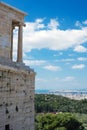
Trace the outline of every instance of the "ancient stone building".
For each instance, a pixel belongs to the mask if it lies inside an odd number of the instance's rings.
[[[30,68],[26,66],[25,65],[22,60],[22,36],[23,31],[22,30],[25,25],[24,22],[24,16],[27,14],[19,10],[4,3],[0,2],[0,130],[34,130],[34,96],[35,76],[35,71]],[[15,63],[13,60],[13,44],[15,44],[13,41],[13,29],[17,26],[18,28],[18,37],[17,60]]]

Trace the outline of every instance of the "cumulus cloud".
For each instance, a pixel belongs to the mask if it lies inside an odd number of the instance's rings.
[[[51,19],[49,25],[48,23],[48,28],[54,30],[52,29],[57,29],[58,25],[59,27],[59,22],[55,19]]]
[[[52,71],[58,71],[62,70],[61,67],[57,66],[49,65],[48,66],[44,66],[44,70],[45,69]]]
[[[44,30],[36,31],[32,33],[29,34],[29,33],[24,32],[24,50],[27,51],[31,50],[32,49],[38,49],[47,48],[53,50],[62,50],[67,49],[73,46],[78,45],[87,41],[87,35],[85,31],[87,31],[87,29],[85,30],[65,30],[67,31],[61,30]]]
[[[87,48],[84,47],[80,45],[78,47],[77,45],[74,49],[74,51],[79,52],[83,52],[81,53],[86,52],[87,52]]]
[[[41,19],[37,19],[33,22],[26,22],[26,27],[24,27],[23,32],[24,38],[23,36],[23,40],[24,46],[23,44],[24,53],[31,51],[33,49],[39,49],[46,48],[52,50],[64,50],[69,48],[73,48],[75,47],[74,51],[78,51],[78,49],[75,49],[80,46],[81,49],[81,44],[85,43],[86,41],[87,43],[87,27],[84,27],[80,29],[68,29],[64,30],[57,28],[59,27],[59,23],[57,19],[51,19],[49,23],[45,25],[44,18],[43,19],[39,18]],[[16,41],[17,37],[17,30],[15,30],[14,37],[14,43],[18,41]],[[14,46],[14,52],[17,48],[16,44],[15,43]],[[86,51],[85,49],[82,51]]]
[[[76,64],[72,66],[72,69],[81,69],[85,68],[85,65],[83,64]]]

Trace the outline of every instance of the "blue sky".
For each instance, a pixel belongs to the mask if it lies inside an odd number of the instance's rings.
[[[24,0],[20,1],[16,0],[3,0],[3,2],[5,2],[19,9],[28,13],[28,14],[30,14],[25,17],[26,28],[25,26],[23,33],[24,33],[24,46],[24,58],[23,58],[26,65],[27,65],[34,69],[37,74],[36,77],[36,89],[57,89],[55,90],[62,89],[82,89],[87,88],[87,0]],[[16,57],[16,48],[14,44],[14,57]],[[16,39],[17,35],[15,30],[15,34],[14,38]]]

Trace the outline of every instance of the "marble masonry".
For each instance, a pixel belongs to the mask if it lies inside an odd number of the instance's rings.
[[[23,63],[23,28],[25,25],[24,20],[24,16],[26,16],[26,13],[7,4],[2,2],[0,2],[0,130],[34,130],[34,100],[35,80],[35,74],[34,70],[27,66]],[[18,37],[17,42],[18,40],[17,53],[17,61],[14,62],[13,59],[13,45],[15,44],[13,38],[14,37],[13,30],[16,28],[14,27],[18,27]]]

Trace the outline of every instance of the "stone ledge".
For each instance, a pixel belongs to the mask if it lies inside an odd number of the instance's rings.
[[[24,69],[20,68],[21,69],[14,67],[0,64],[0,70],[7,71],[15,73],[22,73],[28,75],[35,75],[35,72],[31,69],[25,69],[23,68]],[[24,67],[26,68],[26,66]]]
[[[2,66],[6,66],[18,69],[19,70],[23,70],[31,72],[31,71],[34,72],[34,69],[30,68],[30,67],[25,65],[25,63],[21,62],[14,62],[9,59],[4,57],[0,57],[0,63]]]

